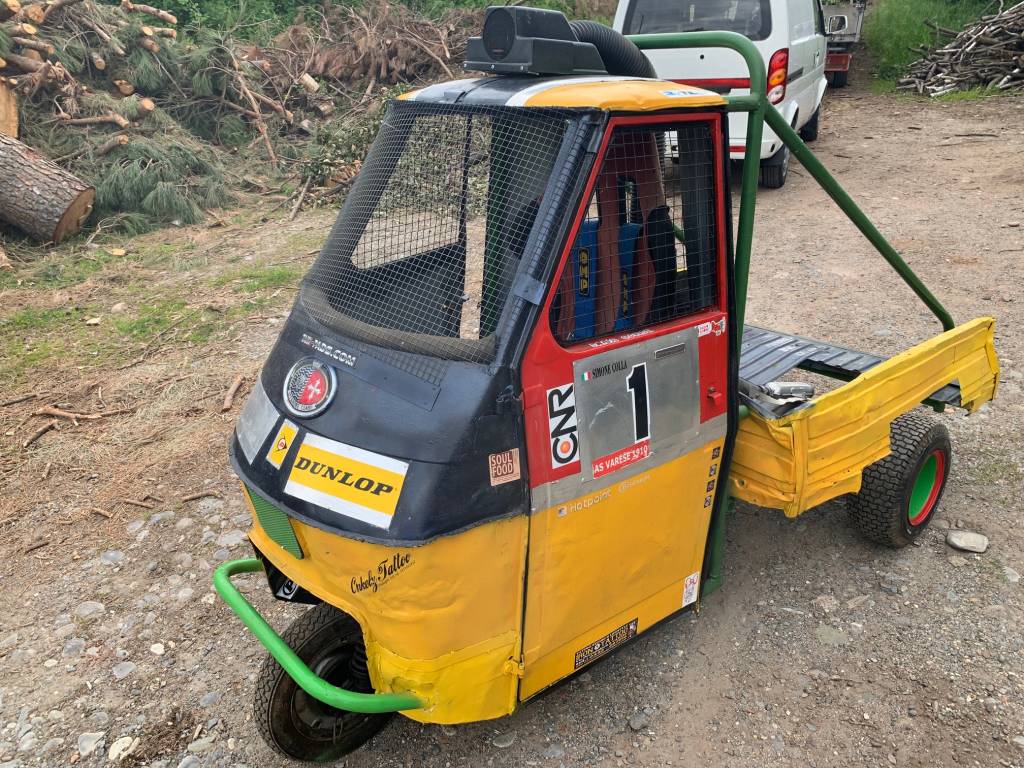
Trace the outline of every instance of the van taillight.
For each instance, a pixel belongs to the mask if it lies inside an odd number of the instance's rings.
[[[784,99],[786,90],[786,83],[788,75],[788,49],[783,48],[777,51],[772,55],[769,61],[767,84],[767,95],[771,104],[778,104]]]

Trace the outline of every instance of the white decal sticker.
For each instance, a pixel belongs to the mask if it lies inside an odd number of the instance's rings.
[[[574,389],[574,385],[570,383],[562,386],[548,389],[547,398],[552,467],[556,469],[578,462],[579,456],[579,448],[578,427]]]
[[[696,572],[686,578],[684,584],[684,592],[682,606],[685,607],[697,601],[700,573]]]
[[[712,322],[705,322],[698,325],[697,329],[698,337],[702,337],[708,335],[712,332]]]

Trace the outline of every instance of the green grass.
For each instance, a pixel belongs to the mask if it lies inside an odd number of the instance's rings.
[[[235,292],[252,294],[269,289],[295,286],[303,273],[300,267],[293,265],[279,265],[275,266],[249,266],[228,274],[223,275],[215,281],[215,285],[223,285],[232,284]]]
[[[959,30],[968,22],[978,18],[993,4],[988,0],[882,0],[868,16],[864,30],[864,40],[872,55],[877,74],[883,78],[895,79],[903,75],[908,65],[921,56],[914,49],[923,44],[931,46],[948,40],[947,36],[941,36],[924,24],[926,19],[946,28]]]

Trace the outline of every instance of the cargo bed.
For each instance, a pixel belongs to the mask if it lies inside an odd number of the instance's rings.
[[[736,497],[764,507],[782,509],[787,516],[795,516],[827,500],[860,490],[862,469],[889,454],[889,427],[894,418],[923,402],[939,408],[950,405],[972,411],[994,396],[999,371],[994,348],[994,319],[979,318],[945,332],[889,359],[807,338],[751,326],[744,332],[740,365],[741,396],[750,413],[741,420],[730,478],[731,491]],[[763,394],[760,388],[797,368],[847,381],[837,388],[805,401],[782,403]]]

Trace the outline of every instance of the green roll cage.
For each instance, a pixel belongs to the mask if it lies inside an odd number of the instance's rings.
[[[764,124],[768,125],[889,264],[939,320],[944,330],[951,330],[955,325],[950,314],[838,183],[766,97],[766,73],[763,59],[752,42],[738,33],[708,31],[673,34],[651,34],[627,36],[642,50],[693,48],[724,48],[734,50],[743,57],[749,73],[750,95],[725,97],[728,111],[750,113],[747,128],[734,261],[735,299],[735,318],[733,326],[737,351],[741,348],[748,284],[760,159],[759,154]],[[424,707],[423,703],[413,695],[400,693],[371,694],[349,691],[330,684],[312,671],[243,596],[231,581],[233,576],[264,570],[260,559],[228,561],[217,568],[213,580],[216,591],[285,671],[311,696],[333,707],[354,712],[391,712]],[[709,594],[721,586],[726,524],[733,500],[728,497],[712,523],[709,538],[708,573],[701,593]],[[740,419],[746,415],[746,408],[741,406]]]

